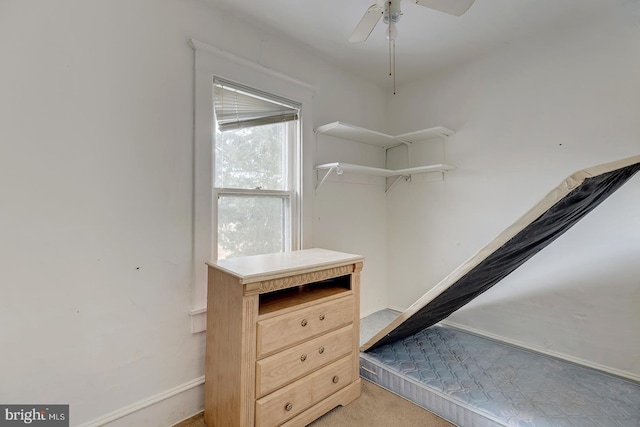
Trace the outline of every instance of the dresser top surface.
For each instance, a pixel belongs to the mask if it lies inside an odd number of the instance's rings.
[[[210,266],[222,270],[240,279],[242,283],[249,283],[286,275],[306,272],[341,266],[364,261],[363,256],[315,248],[296,251],[225,259],[206,263]]]

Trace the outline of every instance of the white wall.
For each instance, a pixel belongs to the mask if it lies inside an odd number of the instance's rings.
[[[338,176],[334,171],[316,192],[316,200],[314,212],[314,240],[319,247],[328,246],[337,250],[365,255],[365,260],[361,283],[361,317],[387,307],[387,291],[386,287],[387,265],[386,255],[387,239],[386,226],[387,216],[384,178],[346,173]],[[337,162],[352,163],[374,167],[384,167],[385,153],[383,148],[363,144],[319,134],[317,138],[317,164]],[[325,175],[322,170],[319,174],[320,180]]]
[[[392,134],[438,125],[450,127],[458,132],[445,143],[445,160],[459,167],[440,182],[417,181],[396,187],[388,198],[388,253],[389,305],[405,308],[529,209],[564,178],[577,170],[640,153],[640,31],[637,8],[630,4],[577,27],[551,31],[512,45],[493,55],[464,66],[441,71],[402,87],[389,102],[389,111],[397,111],[389,125]],[[640,378],[640,268],[640,177],[636,177],[576,226],[502,282],[450,317],[451,321],[498,337],[595,365],[635,378]]]
[[[182,389],[204,374],[204,334],[190,334],[193,178],[193,51],[186,42],[193,37],[316,86],[313,110],[316,125],[339,119],[371,127],[384,119],[384,92],[313,57],[305,49],[278,39],[196,0],[29,1],[5,0],[0,5],[0,266],[0,343],[0,402],[70,403],[72,425],[89,422],[151,397],[157,400]],[[385,248],[357,240],[361,229],[344,227],[340,236],[324,235],[316,241],[329,248],[356,252],[376,261],[384,258]],[[385,266],[370,262],[363,273],[363,286],[374,302],[386,297],[384,288]],[[164,408],[162,415],[138,416],[136,425],[166,425],[187,416],[188,406]],[[356,217],[372,206],[346,195],[340,203]],[[319,197],[315,207],[325,215],[330,201]],[[384,229],[385,213],[368,224]],[[314,140],[306,148],[315,152]]]

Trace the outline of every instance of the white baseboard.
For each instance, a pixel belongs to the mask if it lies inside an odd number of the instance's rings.
[[[395,306],[387,306],[386,308],[390,309],[391,310],[398,311],[396,312],[402,313],[407,309]]]
[[[507,338],[480,330],[471,327],[446,320],[439,323],[482,337],[488,338],[492,340],[508,344],[538,353],[543,354],[570,362],[600,371],[608,373],[615,376],[638,382],[640,382],[640,375],[620,370],[558,352],[534,346],[515,340]]]
[[[193,380],[125,407],[112,412],[80,425],[80,427],[99,427],[103,426],[116,427],[125,427],[134,426],[138,427],[165,426],[171,426],[202,411],[204,407],[204,376]]]
[[[370,315],[382,310],[386,309],[386,307],[380,307],[378,308],[377,308],[362,312],[361,310],[360,315],[360,319],[362,319]]]

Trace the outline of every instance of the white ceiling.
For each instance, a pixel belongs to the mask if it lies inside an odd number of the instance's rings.
[[[399,34],[396,43],[396,77],[398,85],[438,68],[466,61],[507,45],[565,26],[580,25],[615,7],[635,0],[476,0],[466,14],[456,17],[404,1],[402,5],[403,16],[397,26]],[[365,11],[376,0],[204,0],[209,4],[228,11],[251,24],[302,45],[320,57],[383,87],[389,87],[389,47],[381,20],[365,43],[349,43],[348,39]]]

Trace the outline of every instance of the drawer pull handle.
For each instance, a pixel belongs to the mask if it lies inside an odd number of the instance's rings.
[[[325,320],[325,316],[324,314],[320,314],[319,316],[319,320],[321,321]]]
[[[325,350],[323,346],[321,346],[318,350],[319,354],[323,354]]]
[[[306,326],[308,322],[306,321],[308,320],[304,319],[301,322],[301,326],[304,327]]]
[[[287,411],[291,411],[293,406],[290,402],[285,405],[285,410]]]
[[[339,381],[339,376],[335,375],[337,376],[334,376],[332,380],[334,384],[337,384]]]
[[[301,362],[302,362],[306,361],[307,357],[307,355],[306,354],[302,354],[300,357]]]

